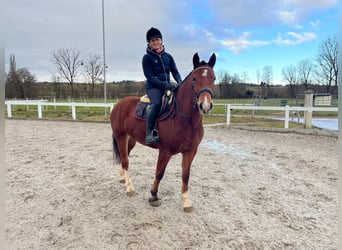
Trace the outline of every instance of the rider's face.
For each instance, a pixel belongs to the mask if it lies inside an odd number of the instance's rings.
[[[153,49],[159,49],[162,43],[162,42],[161,38],[154,38],[150,40],[149,43],[150,47]]]

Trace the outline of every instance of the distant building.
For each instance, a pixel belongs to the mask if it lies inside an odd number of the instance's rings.
[[[314,106],[331,106],[332,97],[331,94],[327,93],[322,93],[318,94],[315,94],[314,97],[313,102],[314,100]]]

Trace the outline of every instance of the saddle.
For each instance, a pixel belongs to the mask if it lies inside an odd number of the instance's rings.
[[[175,109],[174,106],[175,106],[174,95],[171,91],[167,91],[163,96],[162,99],[162,103],[159,114],[157,119],[158,121],[163,120],[167,118],[173,114]],[[145,95],[140,97],[140,101],[137,105],[135,112],[135,117],[139,119],[146,119],[147,114],[149,110],[151,102],[147,95]]]

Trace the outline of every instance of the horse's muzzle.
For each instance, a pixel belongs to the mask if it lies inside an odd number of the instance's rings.
[[[209,114],[213,107],[213,103],[212,102],[208,102],[204,101],[205,102],[201,102],[199,105],[199,109],[202,114]]]
[[[213,107],[213,101],[212,103],[213,94],[212,90],[208,88],[203,88],[205,89],[200,90],[198,94],[197,95],[197,102],[199,109],[202,114],[209,114]]]

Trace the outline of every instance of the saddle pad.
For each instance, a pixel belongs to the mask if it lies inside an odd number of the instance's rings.
[[[135,117],[139,119],[146,119],[147,113],[150,105],[149,103],[141,102],[141,101],[137,104],[135,112]],[[167,105],[165,109],[158,115],[158,121],[163,120],[167,118],[174,113],[174,110],[175,102],[171,102],[173,103],[171,105]]]
[[[146,95],[140,97],[140,102],[146,103],[150,103],[150,100],[148,96]]]

